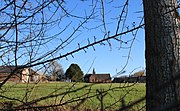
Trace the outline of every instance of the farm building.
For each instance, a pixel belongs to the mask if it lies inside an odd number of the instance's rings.
[[[132,83],[137,83],[135,82],[141,83],[145,83],[146,81],[146,76],[141,76],[135,77],[129,76],[131,77],[118,77],[113,79],[113,83],[127,83],[125,82]]]
[[[108,74],[96,74],[95,70],[93,68],[93,73],[91,74],[87,74],[84,76],[84,80],[85,82],[94,83],[110,83],[111,81],[111,79],[110,74],[106,73]]]
[[[113,79],[113,82],[116,83],[126,83],[124,82],[133,83],[137,82],[140,83],[145,83],[146,82],[146,78],[145,71],[141,71],[137,72],[132,75],[128,77],[127,76],[117,77]]]
[[[40,80],[40,76],[37,72],[32,69],[28,68],[20,68],[20,66],[17,67],[13,66],[0,66],[0,82],[1,82],[7,78],[8,76],[12,75],[8,80],[8,81],[19,82],[36,82]]]

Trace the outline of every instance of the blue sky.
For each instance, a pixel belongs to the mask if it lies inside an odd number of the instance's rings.
[[[60,44],[64,41],[69,37],[71,38],[62,46],[66,46],[62,49],[59,49],[57,52],[53,53],[53,57],[58,57],[59,55],[63,55],[74,50],[78,49],[78,43],[82,47],[87,45],[89,40],[90,43],[94,42],[94,37],[98,40],[103,39],[105,34],[105,29],[102,20],[102,11],[101,2],[96,2],[96,0],[86,0],[82,1],[80,0],[74,1],[70,0],[66,0],[63,4],[64,9],[67,9],[67,12],[71,14],[67,16],[64,11],[60,7],[54,15],[57,4],[51,4],[48,8],[43,10],[44,15],[41,15],[41,13],[36,14],[33,20],[35,23],[41,22],[43,16],[45,21],[51,19],[52,21],[57,19],[61,17],[60,21],[48,25],[44,27],[45,32],[37,31],[42,29],[41,27],[31,26],[22,25],[17,27],[19,28],[18,39],[23,41],[24,40],[29,39],[30,36],[36,40],[41,39],[41,36],[47,38],[43,41],[38,42],[45,42],[49,41],[49,43],[38,46],[36,41],[32,42],[32,45],[35,45],[32,49],[24,46],[29,46],[31,43],[29,42],[20,45],[24,48],[18,50],[18,56],[21,56],[19,60],[18,59],[18,64],[26,64],[29,60],[29,53],[33,49],[33,54],[36,56],[33,56],[32,61],[38,59],[37,63],[48,59],[52,59],[51,55],[44,57],[44,55],[53,50]],[[71,65],[69,64],[75,63],[79,65],[84,73],[84,74],[93,72],[92,71],[94,67],[97,73],[110,73],[112,77],[118,72],[123,70],[127,71],[123,74],[129,75],[135,69],[135,71],[145,69],[144,49],[145,51],[144,42],[144,30],[140,28],[134,40],[132,35],[136,32],[126,34],[122,36],[118,36],[117,38],[128,43],[126,44],[113,40],[102,42],[107,45],[102,45],[98,44],[93,47],[86,49],[86,53],[82,50],[77,53],[73,54],[74,58],[71,56],[57,60],[59,64],[61,64],[65,71]],[[120,15],[126,0],[113,0],[104,0],[104,18],[106,25],[106,30],[110,34],[107,36],[112,36],[116,34],[118,19],[117,19]],[[127,27],[132,30],[133,25],[138,26],[143,16],[143,8],[141,0],[129,0],[128,7],[124,10],[129,14],[123,14],[122,21],[125,20],[124,24],[121,22],[118,32],[119,33],[127,31]],[[81,17],[87,18],[95,7],[95,9],[92,15],[93,19],[91,19],[84,23],[75,33],[73,31],[86,19],[82,19]],[[12,30],[5,36],[15,41],[15,30]],[[14,54],[13,50],[3,58],[7,60],[8,57],[13,60],[14,58]],[[35,1],[28,4],[36,7]],[[28,13],[27,14],[25,10],[22,14],[26,15],[32,13]],[[31,28],[35,32],[30,32],[29,28]],[[124,18],[124,16],[127,16],[126,21]],[[25,22],[29,22],[32,20],[30,19]],[[74,17],[74,15],[80,17],[80,18]],[[130,55],[129,60],[128,57],[130,50]],[[132,49],[128,48],[132,45]],[[127,59],[129,63],[126,65]],[[55,38],[51,40],[52,37],[56,37]],[[1,31],[2,34],[5,31]],[[54,16],[51,18],[52,14]],[[11,16],[9,18],[11,21]],[[6,20],[8,18],[3,18]],[[18,3],[21,4],[21,2]]]
[[[63,59],[58,62],[61,63],[65,71],[68,68],[71,63],[77,63],[81,68],[84,73],[91,73],[94,67],[96,71],[96,73],[110,73],[112,77],[113,76],[118,72],[122,70],[125,65],[127,60],[127,56],[129,52],[129,49],[125,49],[121,48],[119,50],[120,43],[116,41],[112,40],[111,41],[112,47],[111,49],[108,45],[104,46],[99,45],[95,45],[95,50],[94,52],[93,48],[86,49],[87,53],[86,54],[83,50],[73,55],[74,57],[75,58],[69,57],[68,56],[68,60]],[[144,52],[145,49],[144,44],[144,30],[140,29],[138,32],[132,47],[130,57],[128,64],[124,70],[127,72],[123,74],[129,75],[134,69],[136,69],[135,72],[140,70],[145,69],[145,65]],[[132,24],[134,21],[137,25],[139,23],[143,14],[142,9],[143,11],[141,0],[130,0],[129,2],[127,19],[125,25],[130,27],[128,28],[132,28]],[[105,11],[107,14],[105,18],[107,25],[107,30],[110,31],[110,35],[116,34],[115,33],[115,31],[117,23],[115,20],[113,22],[112,18],[114,18],[119,15],[120,10],[115,10],[111,7],[122,6],[125,2],[125,0],[119,1],[121,0],[114,0],[114,3],[111,5],[105,5]],[[93,36],[95,36],[99,39],[103,39],[103,27],[100,27],[95,30],[83,30],[79,37],[73,42],[73,43],[69,45],[67,49],[76,49],[77,45],[77,43],[81,43],[82,46],[86,44],[87,44],[87,38],[89,38],[91,42],[92,40],[93,42]],[[68,8],[76,7],[74,11],[71,12],[74,14],[81,15],[83,12],[83,7],[86,11],[88,6],[85,5],[88,1],[77,3],[71,3],[67,1],[66,4],[71,7]],[[132,38],[132,34],[131,33],[122,36],[122,40],[128,40]],[[89,22],[88,27],[93,27],[98,24],[98,19],[97,22]],[[122,46],[127,47],[132,43],[128,43],[128,45],[124,45]],[[104,1],[107,2],[106,0]]]

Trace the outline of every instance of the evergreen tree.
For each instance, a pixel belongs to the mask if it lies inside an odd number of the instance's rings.
[[[83,72],[82,72],[80,67],[76,64],[71,64],[68,69],[67,69],[65,73],[66,79],[70,79],[74,82],[83,81]]]

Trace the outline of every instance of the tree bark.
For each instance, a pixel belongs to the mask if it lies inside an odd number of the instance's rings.
[[[147,111],[161,110],[164,111],[164,110],[169,111],[179,111],[180,109],[180,76],[179,78],[180,72],[180,38],[178,22],[179,22],[178,18],[174,15],[176,15],[177,1],[175,0],[143,0],[144,7],[145,25],[145,30],[146,50],[145,54],[146,62],[146,74],[147,78],[146,89],[146,105]]]

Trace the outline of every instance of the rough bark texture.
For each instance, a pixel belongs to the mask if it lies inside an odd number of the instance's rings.
[[[144,7],[145,21],[145,26],[146,54],[146,63],[147,89],[146,98],[147,96],[146,105],[147,111],[155,111],[159,110],[166,111],[180,111],[180,93],[180,85],[179,83],[180,79],[179,75],[180,69],[180,46],[179,29],[178,24],[179,20],[175,17],[175,10],[177,7],[177,1],[175,0],[143,0]]]

